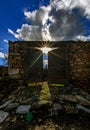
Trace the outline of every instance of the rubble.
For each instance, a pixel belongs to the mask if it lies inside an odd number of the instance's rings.
[[[8,109],[17,108],[19,105],[19,103],[11,103],[9,104],[8,104],[6,108]]]
[[[54,103],[51,109],[51,116],[56,115],[57,117],[58,113],[64,108],[58,103]]]
[[[77,102],[77,98],[74,96],[70,94],[62,94],[61,93],[60,98],[62,98],[62,100],[71,102],[75,102],[76,103]]]
[[[87,108],[79,104],[77,104],[76,107],[76,109],[85,111],[86,113],[90,114],[90,108]]]
[[[66,113],[71,114],[78,114],[78,109],[76,109],[74,105],[70,104],[72,105],[68,104],[66,104],[64,105],[65,111]]]
[[[61,110],[62,108],[62,106],[60,104],[56,103],[54,103],[53,106],[54,111]]]
[[[80,104],[88,106],[90,106],[90,100],[88,100],[80,95],[76,95],[77,100]]]
[[[87,113],[87,115],[90,115],[90,96],[88,93],[81,90],[72,86],[68,85],[68,87],[64,86],[62,87],[56,87],[46,86],[51,90],[49,91],[50,95],[47,97],[48,93],[46,88],[44,89],[43,87],[41,90],[41,86],[34,88],[36,87],[27,87],[26,85],[26,88],[22,86],[20,87],[11,94],[7,96],[9,97],[7,98],[2,100],[0,107],[0,110],[4,112],[8,113],[7,117],[0,116],[0,122],[4,121],[4,124],[0,124],[0,130],[7,130],[5,129],[11,130],[9,129],[15,130],[14,128],[18,129],[19,128],[21,127],[22,123],[24,124],[23,128],[20,130],[29,130],[38,128],[39,130],[42,129],[48,130],[53,129],[51,130],[60,129],[64,130],[66,126],[66,129],[76,129],[81,130],[83,129],[79,127],[81,126],[76,126],[75,123],[77,120],[77,123],[81,124],[88,123],[88,117],[85,115],[84,114]],[[73,126],[72,124],[72,118],[75,118]],[[83,123],[81,123],[81,120],[87,120]],[[68,124],[70,123],[70,127],[69,125],[67,125],[68,120],[70,121]],[[81,115],[80,111],[85,112]],[[30,126],[28,126],[28,123],[30,123]],[[84,116],[84,118],[83,119],[83,114]],[[50,99],[49,97],[51,95]],[[86,129],[89,130],[89,129],[90,128]],[[42,95],[44,94],[45,96]],[[41,97],[40,95],[41,93]]]
[[[8,101],[6,101],[2,106],[1,104],[0,109],[3,108],[4,108],[10,103],[14,100],[12,99]]]
[[[4,121],[9,115],[9,113],[8,112],[0,111],[0,123]]]

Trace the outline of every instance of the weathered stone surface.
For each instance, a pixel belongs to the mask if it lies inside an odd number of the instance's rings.
[[[47,43],[54,46],[51,47],[59,47],[59,49],[54,50],[56,54],[60,55],[59,58],[54,55],[52,55],[53,58],[54,56],[54,63],[53,60],[49,62],[49,66],[48,71],[49,73],[48,80],[52,82],[58,83],[65,83],[70,79],[71,79],[73,84],[74,84],[78,87],[82,87],[82,88],[87,90],[88,92],[90,89],[89,85],[90,83],[90,59],[90,43],[88,42],[76,41],[78,42],[68,41],[64,41],[62,42],[51,42]],[[37,46],[38,47],[41,42],[34,42],[27,41],[29,42],[23,41],[11,42],[10,40],[9,45],[9,65],[8,69],[9,75],[13,76],[14,78],[18,78],[20,81],[21,79],[23,80],[19,82],[22,84],[25,79],[27,83],[29,79],[32,82],[42,81],[42,57],[39,58],[38,63],[39,64],[35,63],[31,70],[30,67],[32,62],[32,58],[35,61],[36,54],[37,50],[30,50],[30,47],[33,47],[32,48]],[[41,52],[37,54],[39,55]],[[51,60],[51,58],[48,59]],[[30,59],[31,56],[31,61]],[[51,56],[51,54],[49,55]],[[61,61],[60,59],[61,57]]]
[[[50,96],[53,96],[53,98],[51,98],[50,97],[49,102],[47,98],[45,100],[41,99],[39,99],[40,94],[42,90],[41,88],[37,86],[34,89],[34,86],[24,87],[26,86],[21,86],[16,90],[7,98],[3,100],[2,98],[2,105],[4,104],[4,109],[2,106],[1,110],[1,111],[5,111],[9,112],[9,116],[6,118],[5,119],[3,123],[0,123],[0,130],[13,130],[17,129],[26,130],[32,130],[36,129],[40,130],[53,130],[58,129],[65,130],[69,129],[68,130],[74,129],[77,130],[81,130],[85,129],[90,130],[88,125],[89,123],[87,125],[89,114],[90,116],[90,106],[86,105],[86,100],[90,101],[90,97],[89,94],[73,86],[69,85],[61,87],[59,86],[56,87],[52,86],[51,88],[48,86],[50,89]],[[25,119],[26,112],[30,110],[30,111],[32,114],[33,117],[31,121],[29,122],[28,123]],[[30,109],[24,109],[24,111],[22,107],[19,110],[20,114],[16,112],[18,103],[20,107],[21,106],[26,106],[24,104],[30,105],[31,106]],[[45,92],[41,94],[46,94],[48,95],[47,91]],[[81,105],[81,102],[83,102],[83,98],[85,103]],[[13,101],[8,104],[7,101],[9,101],[11,100]],[[80,100],[76,100],[78,95],[78,99]],[[80,102],[78,101],[81,100],[81,101]],[[47,122],[44,121],[47,120]],[[78,125],[81,124],[81,126]],[[29,101],[30,98],[30,103]],[[15,107],[14,109],[12,108]],[[52,92],[51,90],[52,88]],[[73,94],[74,92],[74,96]]]
[[[0,66],[0,77],[3,77],[8,75],[8,67],[2,66]]]
[[[61,98],[66,101],[75,102],[76,103],[77,102],[77,98],[75,96],[68,94],[63,94],[59,96],[61,97],[59,98]]]
[[[66,113],[73,114],[77,114],[78,112],[78,110],[74,107],[75,106],[70,104],[66,104],[64,105],[65,111]]]
[[[16,113],[20,114],[24,114],[28,112],[29,112],[29,111],[31,107],[31,105],[23,105],[19,106],[16,110]]]
[[[4,121],[9,115],[9,113],[8,112],[0,111],[0,123]]]
[[[76,95],[76,98],[77,100],[80,104],[90,106],[90,100],[88,100],[85,98],[79,95]]]
[[[31,103],[31,98],[28,98],[24,100],[19,101],[22,103],[25,104]]]
[[[90,114],[90,108],[87,108],[79,104],[77,104],[76,107],[76,109],[81,110],[82,110],[87,113]]]
[[[17,119],[17,117],[15,115],[11,121],[11,122],[15,123]]]
[[[54,111],[61,110],[62,108],[62,106],[58,103],[54,103],[53,106]]]
[[[70,44],[69,52],[70,50],[70,58],[69,56],[70,60],[70,76],[73,81],[72,83],[78,87],[80,87],[87,90],[89,93],[90,91],[90,59],[89,61],[90,57],[90,43],[88,42],[83,42],[85,43],[81,42],[76,42],[78,43]]]
[[[20,84],[23,84],[24,70],[23,64],[25,64],[23,62],[24,58],[23,60],[24,56],[24,52],[22,44],[19,44],[18,42],[14,44],[12,43],[14,42],[9,42],[9,53],[8,64],[9,62],[8,68],[8,72],[9,76],[10,76],[16,79],[20,80]],[[22,83],[21,81],[22,78]]]
[[[12,99],[8,101],[6,101],[2,106],[1,104],[0,109],[3,108],[4,108],[10,103],[14,100]]]
[[[6,109],[10,109],[15,108],[19,106],[19,103],[11,103],[7,105]]]

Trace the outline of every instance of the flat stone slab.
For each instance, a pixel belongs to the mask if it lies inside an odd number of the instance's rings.
[[[76,109],[85,111],[85,112],[90,114],[90,109],[83,106],[79,104],[77,104],[76,107]]]
[[[75,102],[76,103],[77,102],[77,98],[75,96],[67,94],[63,94],[58,97],[62,98],[62,100],[70,101],[71,102]]]
[[[16,113],[20,114],[24,114],[28,113],[31,107],[31,105],[21,105],[16,109]]]
[[[9,104],[8,105],[6,108],[8,109],[13,108],[15,108],[19,106],[19,103],[11,103]]]
[[[12,99],[7,101],[2,105],[1,104],[0,109],[3,108],[4,108],[14,100]]]
[[[83,105],[90,106],[90,101],[83,97],[79,95],[76,95],[76,98],[79,103]]]
[[[9,115],[9,113],[8,112],[0,111],[0,123],[2,123]]]

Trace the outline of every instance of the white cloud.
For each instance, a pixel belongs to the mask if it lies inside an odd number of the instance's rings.
[[[7,43],[8,43],[8,40],[4,39],[3,41]]]
[[[27,24],[23,24],[21,28],[22,29],[17,29],[17,31],[16,31],[19,38],[24,39],[22,40],[26,40],[29,41],[27,40],[35,41],[35,39],[39,40],[42,39],[41,32],[41,30],[39,26],[34,26],[36,25],[32,26]]]
[[[37,10],[30,12],[25,10],[24,13],[24,15],[27,17],[25,18],[31,20],[31,18],[34,22],[35,21],[35,17]]]
[[[9,54],[6,54],[2,52],[0,52],[0,58],[4,59],[9,56],[7,55]]]
[[[50,2],[52,7],[53,7],[57,10],[59,10],[69,8],[72,0],[51,0]]]
[[[77,40],[86,41],[90,41],[90,35],[86,36],[85,36],[80,35],[76,37]]]
[[[8,32],[12,34],[13,36],[14,34],[14,32],[10,29],[8,29]]]
[[[14,37],[18,39],[34,41],[49,40],[54,41],[54,40],[58,41],[63,40],[74,40],[83,39],[81,40],[89,39],[89,37],[87,37],[87,38],[83,36],[84,32],[83,21],[80,21],[80,16],[84,15],[85,16],[89,19],[90,17],[90,0],[50,0],[50,4],[47,6],[42,6],[37,10],[31,11],[33,12],[27,11],[25,9],[24,13],[25,17],[30,23],[31,24],[22,24],[21,28],[18,28],[15,33],[10,29],[8,29],[8,32],[14,36]],[[72,10],[75,8],[78,8],[79,11],[76,15],[76,12]]]
[[[58,10],[63,9],[67,10],[71,10],[75,8],[80,8],[78,9],[82,10],[83,13],[84,11],[84,16],[85,14],[87,18],[90,18],[90,0],[51,0],[51,2],[50,2],[52,6],[56,8]]]
[[[46,7],[44,6],[40,7],[39,10],[31,11],[33,12],[25,11],[24,10],[24,14],[28,20],[32,22],[32,24],[37,25],[41,25],[41,26],[45,24],[48,18],[48,15],[51,9],[51,6],[50,5]]]
[[[8,29],[8,32],[14,36],[15,38],[19,39],[20,38],[19,35],[18,35],[15,33],[10,29]]]

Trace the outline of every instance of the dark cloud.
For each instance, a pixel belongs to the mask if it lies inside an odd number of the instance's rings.
[[[52,16],[54,20],[55,21],[51,24],[49,29],[52,39],[59,40],[67,40],[74,39],[75,36],[78,35],[82,34],[83,30],[83,25],[79,20],[79,15],[76,15],[75,12],[72,12],[64,10],[57,10],[56,12],[55,8],[52,12]]]

